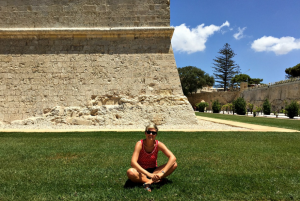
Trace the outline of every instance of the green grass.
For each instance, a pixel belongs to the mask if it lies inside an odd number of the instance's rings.
[[[220,114],[210,113],[196,112],[195,114],[198,116],[213,118],[227,120],[240,122],[252,124],[256,124],[265,126],[269,126],[276,127],[292,129],[296,130],[300,130],[300,122],[299,120],[291,119],[283,119],[273,118],[259,117],[255,117],[247,116]]]
[[[17,201],[22,200],[294,200],[300,200],[300,135],[296,133],[219,132],[199,132],[195,133],[173,132],[160,132],[156,138],[165,143],[177,157],[178,169],[169,178],[170,182],[161,186],[154,186],[152,193],[148,193],[141,186],[125,185],[127,181],[126,171],[130,166],[130,159],[136,142],[144,137],[143,133],[135,132],[130,133],[103,132],[95,133],[0,133],[0,201],[12,200]],[[165,163],[166,159],[160,153],[158,163]]]

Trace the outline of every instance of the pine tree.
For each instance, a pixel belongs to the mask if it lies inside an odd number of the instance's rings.
[[[217,82],[219,83],[218,87],[224,88],[225,92],[228,86],[229,87],[231,79],[238,73],[239,69],[239,66],[231,59],[236,55],[234,52],[230,47],[230,46],[227,42],[221,50],[218,53],[222,55],[217,57],[213,60],[216,62],[212,64],[214,64],[214,72],[216,73],[213,73]]]

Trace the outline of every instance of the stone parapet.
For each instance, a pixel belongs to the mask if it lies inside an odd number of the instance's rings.
[[[138,37],[142,38],[157,37],[165,37],[171,39],[174,31],[174,27],[136,27],[132,28],[120,27],[113,28],[10,28],[4,29],[6,28],[0,28],[0,38],[50,38],[110,38],[129,38],[133,39]]]
[[[85,0],[0,0],[0,27],[5,28],[50,28],[66,27],[70,28],[75,27],[164,27],[170,25],[170,4],[169,0]]]

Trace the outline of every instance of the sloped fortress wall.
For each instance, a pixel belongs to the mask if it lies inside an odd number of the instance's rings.
[[[55,123],[109,126],[120,125],[145,125],[151,121],[160,125],[183,125],[197,124],[197,120],[189,103],[182,93],[180,82],[171,45],[171,38],[174,30],[169,26],[170,20],[169,0],[163,0],[53,0],[0,0],[0,121],[11,122],[17,120],[24,120],[33,117],[42,117]]]

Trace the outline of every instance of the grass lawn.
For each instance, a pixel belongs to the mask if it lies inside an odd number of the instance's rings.
[[[134,186],[127,180],[126,171],[130,166],[130,159],[136,142],[144,137],[143,133],[137,132],[125,133],[109,132],[99,133],[0,133],[0,201],[13,200],[130,200],[280,200],[300,200],[300,133],[268,133],[246,132],[199,132],[195,133],[173,132],[160,132],[156,138],[165,143],[177,158],[178,168],[169,178],[169,184],[154,186],[152,193],[148,193],[139,185]],[[160,153],[158,161],[159,165],[167,161]]]
[[[222,114],[210,113],[196,112],[195,114],[198,116],[208,117],[213,118],[227,120],[240,122],[252,124],[256,124],[266,126],[278,127],[292,129],[296,130],[300,130],[300,120],[290,119],[267,118],[265,117],[254,117],[256,118],[249,116],[232,115]]]

